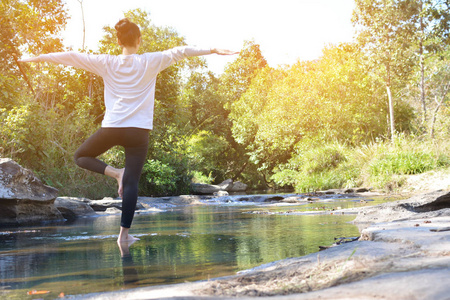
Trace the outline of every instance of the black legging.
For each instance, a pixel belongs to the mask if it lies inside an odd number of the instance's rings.
[[[105,152],[113,146],[120,145],[125,148],[125,170],[122,181],[123,189],[122,204],[121,227],[130,228],[134,215],[138,194],[138,185],[143,166],[147,155],[149,138],[149,130],[145,129],[129,127],[131,128],[101,128],[85,141],[77,150],[74,156],[76,164],[81,167],[104,175],[107,164],[102,161],[95,158]]]

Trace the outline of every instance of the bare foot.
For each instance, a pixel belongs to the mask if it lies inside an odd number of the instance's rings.
[[[124,168],[118,170],[119,172],[119,176],[116,178],[118,183],[118,194],[121,199],[123,196],[123,188],[122,181],[124,173]]]
[[[118,184],[118,193],[120,198],[122,198],[123,194],[123,190],[122,181],[125,169],[124,168],[120,169],[117,169],[112,167],[108,165],[105,169],[104,174],[108,176],[116,179]]]
[[[127,236],[121,236],[119,235],[117,242],[120,243],[130,243],[140,240],[140,239],[129,234],[125,235]]]
[[[121,256],[122,257],[128,256],[130,255],[129,248],[132,244],[136,242],[136,240],[132,240],[134,241],[124,242],[117,242],[118,245],[120,250]]]
[[[119,236],[117,241],[119,244],[122,243],[129,243],[134,242],[141,239],[134,237],[128,233],[129,229],[130,228],[126,228],[122,227],[121,226]]]

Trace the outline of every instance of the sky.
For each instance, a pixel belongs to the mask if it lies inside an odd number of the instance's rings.
[[[104,34],[103,27],[107,25],[113,27],[126,11],[138,8],[148,12],[152,23],[157,26],[172,27],[179,35],[184,37],[189,46],[224,48],[239,51],[243,46],[245,41],[251,40],[260,45],[260,49],[270,66],[291,65],[300,60],[311,60],[319,58],[325,45],[353,41],[354,29],[351,23],[351,17],[354,7],[354,0],[229,0],[225,1],[207,0],[83,0],[83,5],[86,28],[86,48],[93,50],[98,50],[98,42]],[[82,48],[83,30],[80,4],[78,0],[66,0],[68,11],[70,18],[63,34],[64,44],[76,50]],[[210,70],[218,74],[222,73],[227,63],[233,61],[236,57],[210,55],[205,57]]]

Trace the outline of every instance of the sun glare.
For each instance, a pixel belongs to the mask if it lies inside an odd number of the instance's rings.
[[[260,45],[264,56],[272,66],[292,64],[299,60],[309,60],[318,58],[324,46],[331,43],[348,42],[352,41],[353,35],[353,29],[350,18],[354,5],[353,0],[318,0],[314,1],[304,0],[279,0],[275,6],[273,1],[242,1],[232,0],[218,9],[216,4],[212,5],[210,1],[203,0],[189,1],[144,1],[140,0],[120,1],[96,0],[98,1],[84,1],[83,5],[86,28],[86,48],[96,50],[103,33],[102,27],[106,25],[112,26],[122,17],[125,11],[137,8],[150,12],[150,17],[153,23],[158,26],[169,26],[175,29],[180,35],[185,37],[188,44],[199,46],[239,49],[246,40],[251,40]],[[65,45],[76,50],[82,48],[83,30],[81,8],[78,1],[68,1],[67,5],[69,14],[71,18],[63,35]],[[209,67],[220,74],[228,60],[218,60],[211,55],[208,59]],[[99,13],[108,7],[108,13]]]

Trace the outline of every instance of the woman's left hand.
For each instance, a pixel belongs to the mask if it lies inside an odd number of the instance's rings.
[[[239,51],[235,51],[224,49],[211,48],[211,52],[214,53],[218,54],[219,55],[232,55],[241,53]]]

